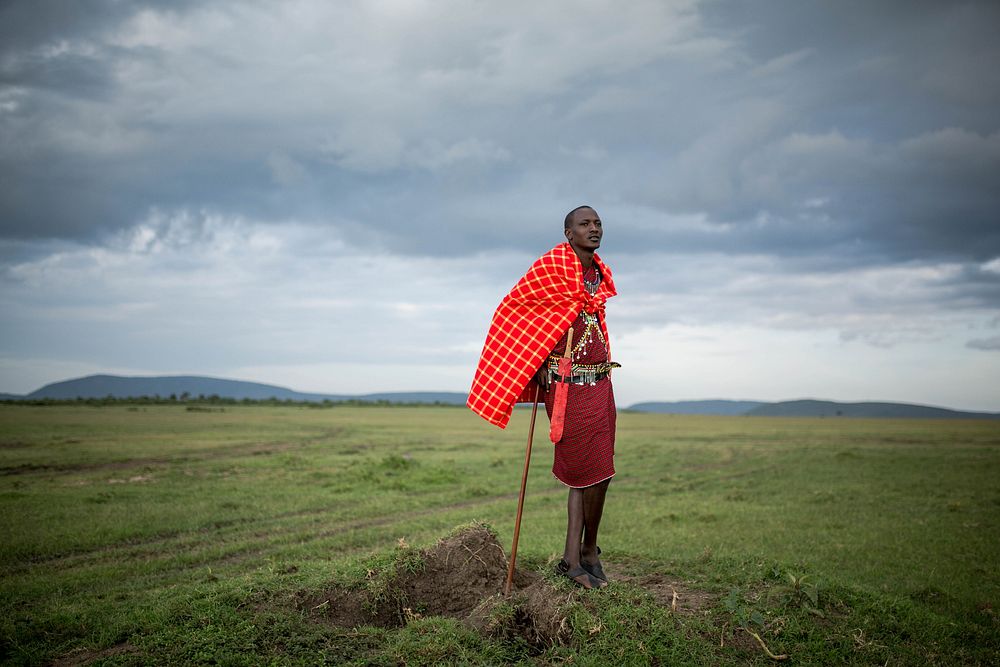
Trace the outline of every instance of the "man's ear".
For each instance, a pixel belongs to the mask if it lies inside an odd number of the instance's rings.
[[[570,240],[571,234],[571,230],[568,228],[564,228],[564,235],[566,238],[567,242],[571,241]]]

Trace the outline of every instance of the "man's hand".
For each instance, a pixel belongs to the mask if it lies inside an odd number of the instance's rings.
[[[536,382],[541,386],[544,391],[548,391],[549,387],[549,378],[548,369],[547,365],[544,365],[536,372],[535,377]]]

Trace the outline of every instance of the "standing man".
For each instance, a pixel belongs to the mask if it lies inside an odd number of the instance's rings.
[[[532,402],[539,385],[545,392],[546,409],[550,419],[559,408],[550,389],[557,381],[568,384],[562,437],[555,443],[553,475],[569,488],[566,543],[558,571],[586,589],[608,585],[599,557],[597,537],[608,486],[615,472],[613,463],[616,415],[610,372],[617,365],[609,360],[608,334],[604,316],[606,300],[616,294],[610,271],[596,253],[603,236],[602,222],[593,207],[581,206],[568,213],[563,224],[566,241],[539,258],[499,305],[492,320],[467,403],[472,410],[501,429],[507,425],[515,402]],[[573,369],[569,378],[558,375],[558,360],[570,345]],[[574,339],[567,340],[571,326]]]

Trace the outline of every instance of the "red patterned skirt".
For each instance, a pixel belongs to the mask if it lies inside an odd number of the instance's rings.
[[[616,411],[611,378],[607,377],[592,385],[568,385],[565,425],[562,438],[554,447],[553,475],[568,487],[577,488],[591,486],[615,476],[614,454]],[[594,332],[580,351],[583,355],[576,361],[587,364],[607,361],[607,346]],[[574,348],[580,342],[586,325],[582,315],[573,323],[574,335]],[[545,394],[546,411],[551,421],[555,392],[553,383]],[[552,353],[561,356],[567,343],[565,334]]]

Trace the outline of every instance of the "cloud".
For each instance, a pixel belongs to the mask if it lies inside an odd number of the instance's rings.
[[[947,338],[948,345],[942,346],[940,341],[913,341],[888,351],[861,341],[844,341],[831,332],[820,333],[749,326],[690,326],[676,324],[643,328],[617,337],[615,355],[624,367],[616,373],[616,392],[644,387],[643,400],[672,400],[724,398],[780,401],[807,397],[843,401],[886,400],[996,411],[997,397],[991,378],[1000,367],[996,361],[965,353],[952,332]]]
[[[203,368],[205,373],[260,364],[262,358],[274,365],[337,363],[345,358],[382,364],[448,363],[455,347],[480,337],[501,289],[490,281],[490,274],[469,269],[480,263],[477,258],[450,261],[411,258],[403,263],[397,257],[361,252],[341,240],[330,228],[291,221],[279,226],[204,212],[178,211],[170,213],[155,211],[140,225],[111,237],[102,245],[75,245],[7,266],[2,275],[2,302],[7,321],[0,343],[4,352],[42,359],[53,350],[120,366],[166,371],[182,366]],[[508,280],[526,262],[502,258],[500,265]],[[23,335],[36,326],[43,328],[38,336]]]
[[[751,71],[752,76],[759,77],[765,77],[772,76],[783,73],[794,67],[814,53],[812,48],[803,48],[792,52],[783,54],[770,59],[763,63],[754,67]]]
[[[365,226],[371,239],[401,251],[467,253],[483,246],[479,234],[413,235],[393,222],[400,207],[446,221],[497,195],[557,217],[580,197],[610,205],[628,201],[664,214],[695,213],[728,232],[692,249],[822,255],[829,244],[855,243],[858,256],[912,258],[1000,253],[1000,242],[990,225],[1000,208],[996,193],[996,128],[957,124],[933,93],[910,90],[909,64],[899,58],[929,32],[970,35],[969,43],[929,48],[933,54],[992,48],[975,19],[985,7],[909,12],[904,22],[885,10],[868,17],[892,36],[850,52],[835,40],[804,43],[789,21],[823,22],[837,39],[853,44],[874,29],[840,8],[746,18],[736,5],[689,2],[592,3],[568,13],[556,5],[517,4],[482,13],[464,3],[331,5],[304,1],[280,6],[193,3],[162,10],[151,4],[103,6],[91,17],[40,23],[16,4],[6,13],[33,38],[13,40],[3,53],[6,84],[0,94],[0,135],[11,149],[0,160],[6,178],[0,189],[0,229],[13,236],[89,238],[134,224],[149,208],[206,207],[236,215],[320,219],[331,208]],[[903,88],[918,96],[924,119],[921,127],[890,122],[904,115],[892,96]],[[522,252],[534,246],[530,220],[514,219],[514,232],[487,239]],[[879,92],[869,113],[853,106],[877,79]]]
[[[966,344],[967,348],[978,350],[991,351],[1000,350],[1000,336],[994,336],[989,338],[975,339],[969,340]]]
[[[738,258],[647,253],[619,258],[619,268],[626,272],[617,281],[624,296],[614,307],[617,322],[626,329],[663,324],[681,324],[689,326],[745,325],[781,330],[834,332],[842,341],[862,341],[883,348],[913,342],[938,340],[950,332],[988,321],[1000,303],[1000,282],[988,281],[978,289],[970,289],[965,266],[957,264],[920,264],[875,268],[791,266],[765,256]]]

